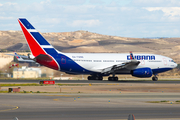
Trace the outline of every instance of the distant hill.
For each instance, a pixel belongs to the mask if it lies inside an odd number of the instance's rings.
[[[144,52],[149,53],[153,53],[167,56],[172,58],[178,63],[180,63],[180,38],[162,38],[164,37],[152,39],[148,38],[130,38],[114,36],[103,35],[86,31],[76,31],[74,32],[50,33],[42,33],[43,36],[57,49],[63,52],[89,52],[93,53],[98,52],[104,52],[125,53],[129,53],[127,52],[132,51],[135,53],[140,53]],[[24,37],[24,36],[21,31],[0,31],[0,49],[2,50],[15,51],[25,51],[29,50],[28,46]]]

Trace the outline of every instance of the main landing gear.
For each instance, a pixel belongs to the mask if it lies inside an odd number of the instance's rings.
[[[108,77],[108,80],[111,81],[118,81],[118,77]]]
[[[158,81],[158,77],[156,75],[152,77],[153,82],[154,81]]]
[[[95,75],[97,76],[88,76],[88,80],[103,80],[103,77],[101,76]]]
[[[111,81],[118,81],[118,77],[116,75],[115,77],[115,72],[113,72],[112,77],[108,77],[108,80]]]

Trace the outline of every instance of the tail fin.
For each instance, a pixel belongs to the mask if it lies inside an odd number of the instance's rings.
[[[134,57],[132,51],[130,51],[130,59],[133,60],[134,60]]]
[[[21,58],[20,57],[20,55],[19,57],[15,51],[14,54],[17,59]]]
[[[21,27],[26,39],[30,49],[32,53],[35,57],[41,54],[54,54],[56,53],[57,55],[57,51],[52,47],[54,46],[51,46],[39,32],[31,25],[27,19],[23,18],[19,18],[18,21]]]
[[[49,67],[53,69],[60,70],[59,64],[57,62],[55,58],[55,55],[56,57],[58,53],[57,52],[52,45],[51,46],[40,33],[29,23],[27,19],[23,18],[19,18],[18,21],[21,27],[28,44],[30,49],[32,53],[35,58],[36,62],[40,63],[42,65]],[[43,56],[43,60],[42,58]]]
[[[18,59],[20,58],[18,57],[16,52],[14,52],[15,56],[14,55],[14,60],[17,64],[19,61]]]

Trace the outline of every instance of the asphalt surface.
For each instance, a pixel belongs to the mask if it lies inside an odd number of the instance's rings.
[[[160,119],[167,120],[172,120],[170,119],[176,120],[180,119],[180,104],[174,104],[173,101],[180,100],[180,93],[176,92],[176,93],[171,92],[167,93],[152,93],[147,92],[145,93],[127,93],[117,94],[113,93],[102,94],[104,93],[98,94],[82,94],[84,93],[76,94],[69,94],[65,93],[53,94],[26,94],[10,93],[6,94],[2,93],[0,95],[0,120],[12,120],[15,116],[20,120],[60,120],[58,119],[65,120],[98,120],[123,120],[127,119],[129,114],[134,114],[136,119],[136,120],[141,119],[147,119],[156,120]],[[142,83],[146,84],[147,83],[153,83],[151,84],[157,83],[161,86],[161,83],[170,84],[179,84],[180,81],[155,81],[157,82],[151,81],[136,80],[120,81],[99,81],[91,80],[93,81],[83,80],[59,80],[55,83]],[[0,83],[39,83],[39,80],[0,80]],[[147,103],[147,101],[163,101],[165,100],[172,101],[172,104],[168,103]]]
[[[94,80],[55,80],[55,83],[146,83],[144,84],[149,83],[164,83],[171,84],[169,83],[174,84],[180,84],[180,80],[164,80],[164,81],[162,80],[158,81],[142,80],[126,80],[112,81],[102,80],[104,81]],[[0,80],[0,83],[39,83],[40,81],[44,81],[42,80],[17,80],[19,79],[15,80],[9,80],[11,79],[7,80],[9,79],[5,80]]]
[[[115,120],[127,119],[129,114],[134,114],[136,119],[164,119],[162,118],[171,119],[176,119],[180,118],[180,104],[169,104],[163,103],[165,104],[155,103],[147,103],[147,101],[167,100],[174,101],[180,98],[180,93],[167,93],[163,94],[157,93],[148,93],[144,94],[138,93],[136,94],[78,94],[21,94],[0,94],[0,120],[11,120],[15,117],[19,118],[19,120],[51,120],[49,119],[56,120],[93,120]]]

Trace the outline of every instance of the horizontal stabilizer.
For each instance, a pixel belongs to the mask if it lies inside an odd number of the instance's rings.
[[[7,54],[5,55],[15,56],[19,58],[23,58],[27,59],[29,57],[27,56],[14,54]]]

